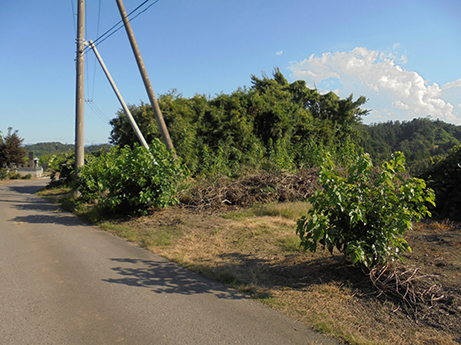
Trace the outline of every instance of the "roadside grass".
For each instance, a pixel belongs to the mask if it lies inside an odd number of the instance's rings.
[[[381,298],[373,288],[367,275],[359,268],[351,264],[340,254],[331,255],[320,249],[314,253],[299,250],[299,239],[295,233],[296,219],[308,212],[309,204],[305,202],[257,205],[250,208],[212,214],[201,213],[178,207],[174,207],[154,212],[145,217],[118,219],[103,219],[88,205],[80,204],[65,190],[58,190],[54,196],[52,191],[42,194],[46,198],[59,202],[67,207],[75,207],[76,213],[107,231],[136,243],[181,265],[233,288],[292,317],[321,332],[335,337],[349,344],[365,345],[380,344],[457,344],[456,336],[444,330],[412,319],[391,299]],[[426,224],[418,224],[411,233],[416,236],[425,229],[431,231],[444,231],[454,226],[448,222],[433,222]]]

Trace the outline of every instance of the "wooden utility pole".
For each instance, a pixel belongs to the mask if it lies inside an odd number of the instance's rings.
[[[77,38],[76,42],[77,46],[76,61],[76,111],[75,144],[75,171],[78,172],[78,168],[84,164],[84,60],[85,38],[85,0],[78,0],[78,17]]]
[[[138,65],[139,70],[141,74],[149,99],[154,112],[155,117],[161,133],[163,141],[167,148],[169,150],[174,148],[167,128],[165,123],[160,109],[154,92],[149,79],[142,57],[135,39],[133,31],[123,4],[122,0],[116,0],[126,31]]]

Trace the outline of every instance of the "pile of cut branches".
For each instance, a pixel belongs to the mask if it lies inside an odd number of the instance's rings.
[[[378,291],[378,297],[382,296],[390,299],[396,301],[399,306],[403,308],[408,315],[412,316],[415,320],[424,318],[427,313],[432,309],[436,309],[437,303],[449,299],[448,292],[444,290],[443,286],[437,282],[437,275],[428,275],[420,273],[419,268],[405,265],[401,263],[393,263],[380,266],[376,266],[370,270],[369,276],[374,286]]]
[[[205,184],[197,183],[180,193],[179,198],[182,205],[199,210],[216,210],[224,207],[228,208],[229,206],[240,207],[248,207],[257,203],[300,201],[305,200],[317,189],[318,170],[314,169],[302,170],[296,174],[292,174],[284,172],[265,172],[261,174],[245,176],[236,180],[232,180],[226,177],[220,177],[211,182]]]

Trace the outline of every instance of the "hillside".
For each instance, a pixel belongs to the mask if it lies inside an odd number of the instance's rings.
[[[23,145],[26,150],[26,156],[30,152],[34,152],[34,156],[39,158],[43,155],[55,154],[57,153],[73,151],[75,147],[74,144],[63,144],[59,142],[45,142],[41,143],[27,145]],[[104,147],[108,148],[112,145],[108,144],[99,144],[95,145],[85,146],[85,152],[90,152],[97,151]]]
[[[371,156],[374,161],[378,161],[388,159],[391,153],[398,151],[402,151],[405,155],[409,169],[415,174],[429,167],[431,163],[431,158],[446,155],[453,146],[460,145],[461,139],[461,127],[438,120],[433,120],[426,118],[418,118],[408,122],[392,121],[369,125],[362,125],[362,129],[367,132],[368,136],[360,144]]]

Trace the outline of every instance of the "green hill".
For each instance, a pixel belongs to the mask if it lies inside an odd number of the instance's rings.
[[[456,145],[460,145],[461,139],[461,127],[438,120],[433,120],[426,118],[418,118],[408,122],[392,121],[369,125],[362,125],[362,129],[368,133],[368,137],[361,141],[360,145],[369,153],[374,161],[387,160],[392,152],[398,151],[402,151],[405,155],[410,172],[417,173],[425,169],[430,166],[432,161],[444,156]]]
[[[45,142],[41,143],[27,145],[23,145],[26,151],[27,158],[29,153],[30,152],[34,152],[34,156],[39,158],[43,155],[54,154],[58,153],[65,152],[73,151],[75,148],[74,144],[63,144],[59,142]],[[104,147],[108,148],[112,145],[108,144],[99,144],[97,145],[85,146],[85,152],[90,152],[97,151]]]

